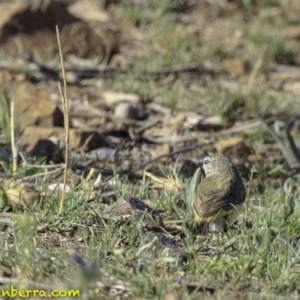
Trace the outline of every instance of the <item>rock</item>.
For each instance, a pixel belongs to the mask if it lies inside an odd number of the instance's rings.
[[[299,25],[294,25],[296,26],[291,26],[284,30],[284,36],[290,38],[299,40],[300,38],[300,29]]]
[[[0,10],[0,30],[6,23],[10,22],[9,21],[14,15],[15,14],[22,10],[23,5],[22,1],[14,0],[10,1],[7,1],[3,3],[1,3]]]
[[[216,130],[224,128],[225,126],[224,122],[221,116],[218,115],[205,117],[201,115],[191,112],[181,112],[174,116],[166,116],[163,120],[163,128],[167,130],[181,130],[185,129],[194,130]]]
[[[98,10],[91,8],[97,4],[87,3],[86,5],[78,2],[90,2],[88,1],[62,0],[45,1],[19,0],[12,0],[5,4],[0,5],[0,40],[1,48],[9,52],[18,53],[22,50],[25,53],[54,56],[58,53],[57,36],[56,38],[55,25],[59,26],[62,49],[64,54],[72,54],[84,58],[90,57],[96,55],[111,56],[113,53],[118,52],[119,33],[116,26],[110,20],[110,15],[105,11]],[[80,6],[85,6],[84,9],[89,11],[79,13]],[[93,9],[93,16],[88,18],[87,15],[91,15]]]
[[[140,97],[136,94],[124,93],[120,93],[109,91],[102,93],[103,100],[104,99],[105,104],[111,104],[123,102],[125,101],[131,103],[137,103],[140,101]]]
[[[104,147],[90,151],[84,156],[90,159],[99,161],[100,160],[106,160],[113,159],[114,155],[116,152],[116,150],[112,148],[108,147]]]
[[[114,116],[116,118],[123,119],[127,119],[138,120],[140,115],[138,107],[132,104],[126,103],[121,103],[117,105],[115,109]]]
[[[181,113],[181,112],[176,115],[167,115],[163,120],[163,128],[169,129],[180,130],[184,128],[186,120],[190,114],[191,113]]]
[[[235,58],[233,59],[225,60],[222,65],[224,70],[225,71],[230,74],[234,76],[240,76],[246,74],[249,70],[249,63],[247,60],[239,58]]]
[[[160,215],[157,211],[146,204],[137,198],[138,197],[131,196],[120,197],[114,204],[108,206],[104,209],[103,216],[104,218],[115,221],[126,221],[132,218],[138,223],[150,228],[155,227],[163,227],[163,223],[162,219]]]
[[[158,146],[153,150],[152,155],[153,157],[157,157],[162,155],[166,155],[170,153],[171,151],[171,147],[169,143],[165,143],[163,144]],[[167,157],[161,157],[160,161],[170,161],[170,157],[165,156]]]
[[[1,161],[8,163],[10,162],[11,156],[10,158],[10,154],[7,150],[6,147],[0,147],[0,155]],[[0,168],[2,168],[1,162],[0,164]]]
[[[110,20],[110,16],[108,12],[106,10],[102,9],[101,10],[101,5],[98,5],[102,2],[101,1],[96,3],[97,2],[82,1],[78,1],[69,6],[68,11],[73,15],[87,21],[93,21],[106,22]]]
[[[181,264],[187,261],[187,254],[182,248],[179,244],[176,239],[168,237],[168,236],[162,233],[147,233],[142,237],[140,245],[140,249],[138,251],[138,269],[141,270],[148,266],[146,265],[161,263],[170,263]]]
[[[22,130],[29,125],[35,125],[47,127],[57,126],[60,127],[64,125],[64,119],[63,114],[58,105],[56,101],[48,94],[40,90],[35,86],[27,81],[22,83],[17,83],[10,88],[8,93],[10,98],[15,102],[15,116],[16,120],[20,119],[21,123],[20,125]]]
[[[141,240],[141,246],[149,245],[149,246],[142,254],[143,257],[152,258],[160,258],[162,255],[164,251],[165,255],[172,256],[178,256],[183,257],[187,255],[179,245],[176,239],[172,238],[169,237],[162,233],[147,233]]]
[[[39,139],[35,145],[29,153],[30,156],[38,157],[42,157],[46,158],[46,162],[47,164],[51,161],[58,164],[59,163],[63,163],[64,161],[64,156],[62,150],[59,148],[60,147],[50,140],[43,139]]]
[[[7,85],[12,81],[13,77],[13,75],[7,71],[3,70],[1,70],[0,73],[0,88],[1,88]]]
[[[88,131],[77,129],[70,129],[70,145],[72,149],[76,149],[81,148],[86,152],[103,147],[107,147],[111,146],[106,137],[103,135],[95,131]]]
[[[198,124],[198,128],[201,130],[219,130],[224,128],[228,124],[225,124],[225,123],[221,116],[217,115],[213,116],[210,116],[205,118]]]
[[[284,82],[282,89],[283,87],[283,90],[294,94],[298,96],[300,95],[300,83],[298,82],[286,82],[285,84]]]
[[[103,147],[107,147],[111,145],[110,144],[105,137],[101,134],[95,131],[88,131],[77,129],[70,128],[70,148],[76,150],[80,148],[85,151],[88,151]],[[27,152],[34,149],[39,140],[58,140],[64,143],[65,137],[65,133],[63,128],[57,127],[48,128],[42,127],[33,126],[29,126],[25,128],[22,136],[22,140],[26,145]]]
[[[33,190],[34,189],[29,189],[24,186],[24,184],[20,184],[20,185],[14,188],[10,188],[6,190],[5,191],[6,194],[10,202],[14,204],[20,205],[24,205],[30,207],[32,204],[41,199],[41,197],[40,193]]]
[[[169,292],[171,293],[167,293],[164,298],[164,300],[179,300],[180,298],[181,297],[177,294],[173,292]]]

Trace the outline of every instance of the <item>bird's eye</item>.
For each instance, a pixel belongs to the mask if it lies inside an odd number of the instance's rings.
[[[210,161],[211,160],[207,158],[205,159],[204,160],[204,164],[208,164]]]

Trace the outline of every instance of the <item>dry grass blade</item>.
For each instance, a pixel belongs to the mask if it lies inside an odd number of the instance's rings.
[[[166,189],[172,191],[179,191],[183,190],[184,186],[183,182],[182,181],[178,176],[175,169],[171,169],[170,173],[165,176],[167,177],[158,177],[146,171],[144,172],[145,176],[146,176],[151,179],[151,182],[154,187],[157,187]]]
[[[63,106],[64,119],[65,137],[65,167],[64,174],[63,187],[62,194],[60,202],[59,210],[59,214],[61,214],[63,209],[63,205],[65,197],[67,180],[68,161],[69,147],[69,105],[67,91],[67,84],[65,70],[63,56],[62,50],[59,33],[59,29],[57,25],[56,27],[57,40],[58,44],[62,71],[63,85],[63,94],[59,85],[59,88]]]
[[[13,174],[15,175],[17,171],[17,152],[15,140],[15,117],[14,119],[15,113],[15,105],[14,100],[11,100],[10,111],[10,121],[11,139],[11,146],[12,154],[13,170]]]

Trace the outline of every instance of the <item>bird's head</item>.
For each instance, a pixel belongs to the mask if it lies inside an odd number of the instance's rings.
[[[227,173],[231,172],[234,167],[234,166],[230,159],[227,158],[222,156],[206,156],[202,161],[201,165],[204,172],[206,176],[217,173],[218,174]]]

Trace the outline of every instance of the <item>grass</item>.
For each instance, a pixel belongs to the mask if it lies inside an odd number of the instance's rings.
[[[0,104],[1,112],[0,116],[1,132],[1,137],[3,140],[3,142],[7,142],[10,141],[10,137],[11,133],[10,128],[10,101],[8,96],[4,93],[1,95]]]
[[[241,134],[246,143],[254,149],[257,160],[251,185],[248,176],[253,163],[242,161],[244,178],[250,188],[245,211],[233,228],[223,238],[212,232],[202,236],[194,223],[191,209],[188,203],[189,194],[185,189],[174,191],[153,185],[147,177],[137,178],[133,181],[125,178],[114,177],[111,186],[99,185],[94,199],[89,199],[93,178],[86,184],[83,178],[70,172],[68,176],[71,191],[67,193],[62,214],[58,215],[58,207],[61,194],[59,190],[49,192],[47,186],[50,181],[38,179],[31,183],[31,188],[39,191],[42,198],[31,206],[13,205],[8,202],[3,180],[0,187],[0,200],[2,212],[12,211],[10,222],[5,222],[4,213],[0,226],[0,270],[9,283],[1,287],[6,289],[15,277],[22,288],[41,284],[42,288],[51,290],[53,286],[63,289],[79,289],[83,299],[240,299],[285,299],[297,297],[300,287],[299,233],[300,229],[299,178],[292,173],[269,131],[261,127]],[[201,109],[208,115],[220,114],[228,124],[238,120],[273,117],[285,121],[299,110],[297,105],[283,90],[273,90],[267,83],[273,65],[292,63],[299,47],[299,42],[290,40],[280,34],[275,22],[249,14],[250,21],[243,18],[246,9],[254,9],[286,5],[287,1],[264,1],[260,6],[252,1],[237,1],[245,10],[224,13],[220,7],[218,18],[220,25],[212,33],[213,39],[208,39],[196,30],[186,29],[195,21],[181,21],[184,13],[176,14],[176,7],[181,1],[153,1],[147,9],[141,5],[128,5],[123,1],[115,7],[131,26],[136,26],[152,40],[134,62],[129,63],[130,73],[103,79],[105,89],[139,94],[143,99],[156,99],[179,113]],[[166,225],[168,234],[178,241],[188,254],[185,262],[161,255],[141,268],[139,263],[142,250],[141,237],[155,229],[141,226],[139,221],[132,216],[127,221],[117,222],[103,218],[104,208],[126,194],[133,195],[147,202],[151,207],[163,210],[162,216]],[[151,76],[140,76],[141,71],[158,69],[172,65],[209,62],[220,67],[224,60],[246,56],[252,69],[260,52],[265,47],[267,52],[259,69],[252,89],[248,89],[248,81],[244,78],[231,78],[220,71],[191,74],[177,74],[165,82],[167,76],[158,79]],[[1,141],[9,142],[9,97],[0,102]],[[223,88],[218,81],[223,78],[235,83],[234,88]],[[0,154],[0,166],[7,174],[11,170],[9,162],[2,159]],[[210,22],[194,17],[203,22],[203,30],[213,28],[214,17]],[[39,172],[25,166],[19,169],[20,175]],[[231,38],[237,30],[242,32],[240,42],[236,43]],[[193,152],[193,156],[203,155],[204,149]],[[169,168],[174,168],[175,162],[171,162]],[[114,193],[110,196],[105,195],[107,191]],[[292,188],[286,188],[288,182]]]
[[[167,263],[159,259],[153,261],[142,270],[137,269],[140,236],[145,234],[145,230],[137,226],[134,218],[123,224],[117,224],[111,221],[96,226],[87,224],[91,214],[90,207],[101,216],[101,209],[98,200],[87,204],[85,196],[74,189],[67,196],[62,216],[57,215],[59,193],[55,193],[44,201],[24,211],[14,208],[16,215],[15,226],[6,228],[2,225],[3,237],[0,242],[1,246],[0,258],[2,265],[8,267],[14,276],[33,282],[46,280],[50,282],[61,276],[65,278],[62,285],[63,288],[83,289],[84,297],[89,298],[84,292],[88,289],[92,298],[105,296],[117,283],[122,287],[119,293],[130,298],[146,297],[152,299],[163,299],[167,293],[176,293],[180,299],[195,299],[202,297],[217,299],[231,295],[238,297],[250,293],[257,298],[270,299],[276,295],[289,298],[299,287],[299,249],[298,245],[300,217],[300,210],[296,192],[288,193],[281,188],[275,189],[269,185],[262,194],[250,192],[251,203],[257,203],[260,209],[250,209],[247,214],[247,219],[251,220],[252,228],[248,228],[242,216],[236,228],[230,230],[224,240],[220,240],[216,235],[211,233],[206,236],[196,236],[187,225],[179,230],[184,237],[181,242],[189,252],[187,262],[181,265],[175,261]],[[142,200],[145,196],[154,206],[163,207],[172,213],[172,218],[182,219],[184,214],[192,219],[190,212],[181,209],[173,210],[174,193],[165,191],[158,198],[155,192],[149,194],[149,189],[140,187],[139,195]],[[120,184],[119,188],[129,190],[133,188],[129,183]],[[81,267],[72,256],[76,255],[85,262]],[[92,287],[98,282],[102,282],[96,293]],[[184,197],[184,190],[179,196]]]

